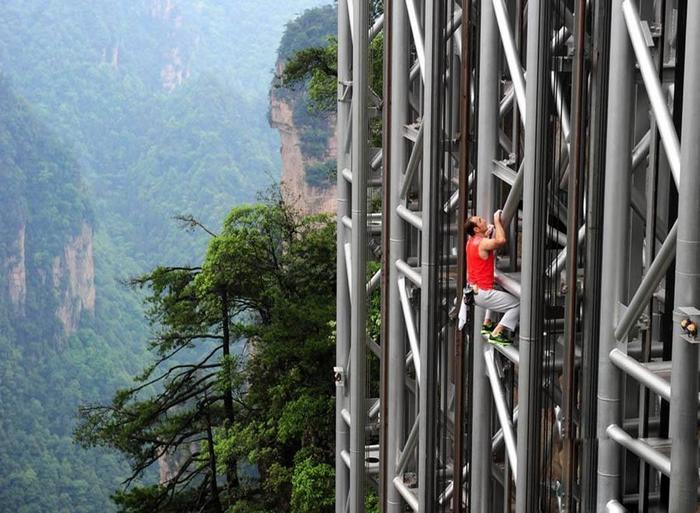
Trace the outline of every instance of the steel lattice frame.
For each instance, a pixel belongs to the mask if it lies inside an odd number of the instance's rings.
[[[700,32],[691,29],[700,18],[700,3],[693,0],[542,0],[384,0],[384,15],[372,21],[368,1],[338,0],[338,290],[336,388],[336,513],[363,512],[369,487],[377,488],[382,511],[547,511],[695,511],[698,503],[698,345],[681,321],[700,321],[700,79]],[[511,232],[511,251],[496,274],[499,286],[521,298],[519,342],[515,347],[493,348],[479,334],[483,312],[475,307],[470,335],[457,332],[455,316],[464,278],[463,221],[468,211],[488,218],[500,206]],[[542,424],[556,418],[563,462],[553,507],[551,490],[543,489],[542,450]],[[370,41],[384,31],[384,92],[370,90]],[[368,296],[381,283],[382,341],[367,340]],[[370,121],[383,112],[383,148],[371,148]],[[380,274],[368,277],[369,247],[378,247],[383,266]],[[556,325],[556,348],[545,355],[545,331]],[[380,397],[369,397],[372,380],[380,382]],[[548,284],[564,283],[553,299]],[[543,386],[554,400],[543,403]],[[371,211],[381,197],[382,211]],[[553,132],[563,144],[552,145]]]

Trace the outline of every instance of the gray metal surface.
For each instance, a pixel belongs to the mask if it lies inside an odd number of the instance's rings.
[[[681,166],[678,212],[678,235],[675,282],[674,321],[681,321],[688,316],[681,310],[687,307],[700,308],[700,188],[700,171],[698,167],[700,151],[700,93],[696,85],[700,79],[700,32],[689,27],[687,31],[683,107]],[[677,323],[673,330],[673,365],[671,379],[671,418],[669,435],[672,442],[669,513],[690,513],[697,509],[698,465],[697,414],[698,410],[698,344],[682,335],[680,327]],[[688,15],[691,20],[700,19],[700,2],[688,2]]]
[[[609,500],[620,499],[621,489],[621,453],[619,445],[608,437],[607,427],[612,424],[620,425],[622,421],[622,376],[620,371],[613,365],[608,356],[617,343],[614,333],[617,317],[618,303],[626,301],[626,256],[630,193],[630,176],[632,145],[629,127],[632,121],[633,95],[633,57],[623,17],[620,0],[612,0],[610,59],[610,83],[615,85],[609,89],[608,109],[603,236],[599,355],[598,359],[597,426],[598,451],[597,490],[597,512],[603,512]]]
[[[679,326],[700,304],[700,94],[694,86],[700,79],[700,40],[691,21],[700,19],[700,5],[678,0],[549,1],[449,0],[390,0],[386,17],[372,18],[366,2],[342,0],[338,3],[338,181],[337,266],[336,513],[361,512],[372,495],[378,494],[382,511],[557,512],[622,511],[634,501],[634,511],[694,512],[697,502],[698,345]],[[464,238],[458,233],[470,213],[490,221],[501,206],[511,245],[497,258],[496,284],[522,299],[518,345],[491,347],[479,331],[486,312],[473,307],[463,334],[457,332],[463,276]],[[380,341],[367,340],[368,296],[382,286],[382,319],[388,319]],[[385,37],[384,98],[368,90],[379,67],[369,56],[369,42]],[[389,267],[369,277],[366,266],[371,259]],[[674,73],[685,72],[685,88],[670,86]],[[673,339],[662,321],[673,311]],[[679,191],[677,222],[673,208],[675,188]],[[670,477],[670,488],[655,476],[657,472]],[[666,274],[675,261],[675,284]],[[679,121],[682,104],[682,137],[675,131]],[[473,22],[463,40],[464,19]],[[464,354],[464,367],[451,360]],[[672,345],[672,358],[660,349]],[[382,125],[377,107],[385,109]],[[558,467],[564,453],[568,466]],[[586,4],[586,23],[579,17]]]

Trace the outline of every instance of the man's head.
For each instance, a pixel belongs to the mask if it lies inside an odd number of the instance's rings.
[[[481,234],[481,235],[485,234],[488,229],[488,225],[485,219],[478,216],[470,216],[465,223],[465,229],[466,233],[470,236]]]

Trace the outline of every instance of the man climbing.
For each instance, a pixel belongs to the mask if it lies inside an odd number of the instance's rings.
[[[494,226],[489,226],[485,220],[478,216],[472,216],[465,222],[465,229],[469,237],[466,247],[467,272],[468,276],[467,282],[474,292],[474,303],[478,306],[487,310],[481,333],[489,335],[488,340],[492,344],[506,345],[512,343],[514,332],[519,320],[519,300],[506,292],[494,289],[495,252],[507,243],[505,232],[501,220],[502,211],[498,210],[494,215]],[[502,312],[504,314],[499,322],[495,327],[490,317],[490,311]],[[489,237],[495,230],[495,236]]]

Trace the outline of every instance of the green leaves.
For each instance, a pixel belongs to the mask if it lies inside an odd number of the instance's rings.
[[[304,483],[328,477],[322,463],[333,459],[333,384],[330,373],[334,358],[331,321],[335,312],[335,223],[327,216],[302,217],[275,194],[261,204],[236,207],[229,213],[219,234],[211,238],[202,267],[159,267],[132,283],[148,289],[149,318],[157,332],[150,344],[157,359],[137,377],[137,385],[118,392],[110,405],[83,407],[76,439],[85,446],[100,445],[115,448],[128,457],[132,473],[130,481],[137,478],[164,455],[174,476],[157,487],[137,487],[114,498],[124,512],[139,512],[137,497],[157,511],[190,511],[201,507],[208,501],[219,501],[239,512],[288,510],[293,492],[292,477],[299,474],[298,511],[306,511],[305,501],[311,497]],[[239,461],[252,463],[259,477],[252,479],[239,479]],[[248,354],[231,351],[237,337],[246,337]],[[324,498],[318,505],[332,501],[332,493]],[[313,456],[315,467],[304,461]]]
[[[334,469],[329,464],[316,462],[311,458],[306,458],[295,466],[292,479],[291,513],[328,513],[332,511],[335,503],[334,497],[335,477]]]

